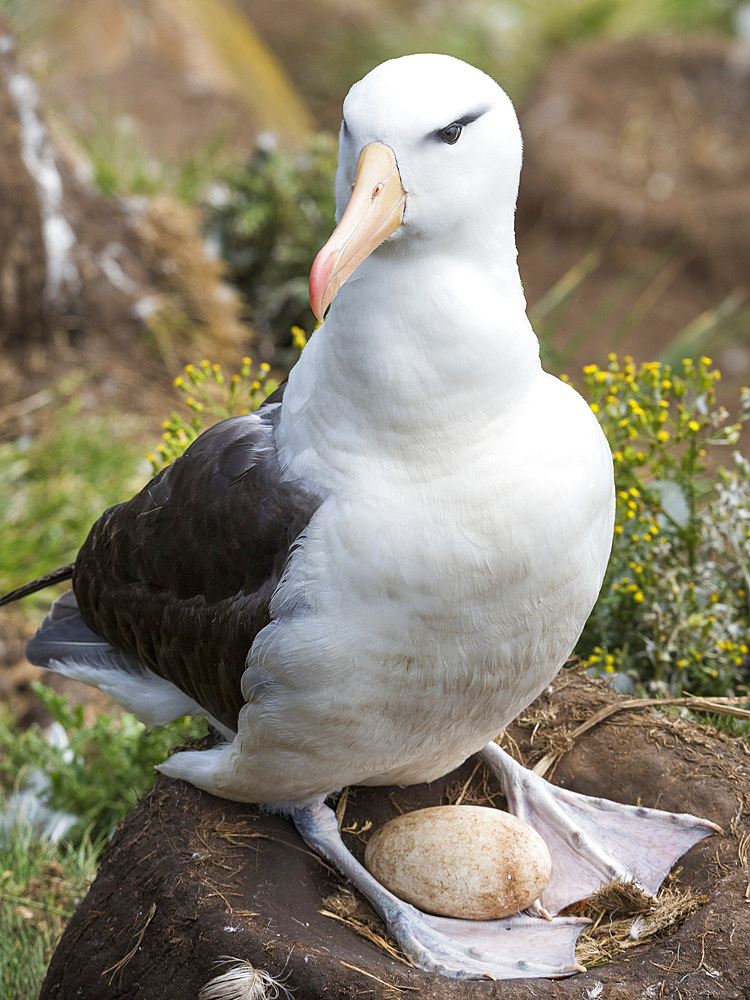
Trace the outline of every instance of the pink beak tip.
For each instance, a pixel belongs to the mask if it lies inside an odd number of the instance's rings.
[[[323,321],[324,308],[323,304],[325,292],[329,282],[333,263],[332,259],[324,247],[317,255],[311,269],[309,279],[309,294],[311,307],[318,321]]]

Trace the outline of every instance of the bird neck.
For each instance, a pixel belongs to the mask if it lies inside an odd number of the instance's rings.
[[[455,254],[442,253],[439,248],[406,260],[399,252],[373,253],[341,289],[324,324],[316,331],[290,376],[277,434],[281,462],[288,473],[329,487],[361,456],[380,456],[395,467],[401,460],[412,468],[418,452],[422,473],[429,474],[430,462],[442,462],[451,449],[461,450],[486,438],[489,424],[511,419],[515,404],[541,372],[538,343],[526,316],[524,299],[513,250],[512,258],[495,267],[478,266]],[[336,469],[325,468],[329,461],[341,463]]]

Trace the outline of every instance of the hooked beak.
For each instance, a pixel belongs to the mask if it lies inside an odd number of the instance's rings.
[[[356,179],[348,205],[337,227],[314,261],[309,280],[311,306],[317,318],[322,321],[328,307],[342,286],[359,265],[402,223],[406,197],[392,149],[381,143],[375,142],[366,146],[361,152],[357,166]]]

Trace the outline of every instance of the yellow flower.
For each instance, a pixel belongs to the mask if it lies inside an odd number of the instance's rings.
[[[690,420],[688,424],[688,428],[693,432],[697,432],[700,430],[700,426],[698,422],[694,420]]]
[[[599,411],[599,405],[596,403],[592,403],[591,402],[590,407],[593,413],[598,413]]]
[[[178,388],[182,386],[183,382],[183,378],[181,376],[177,376],[174,380],[173,385]]]
[[[635,590],[637,591],[633,594],[633,598],[638,604],[644,600],[644,595],[640,590]]]

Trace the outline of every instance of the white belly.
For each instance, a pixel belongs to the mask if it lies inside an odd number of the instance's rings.
[[[245,683],[246,706],[224,775],[224,795],[258,801],[301,800],[348,784],[411,783],[430,780],[450,770],[497,735],[546,686],[570,654],[598,594],[609,553],[613,514],[612,472],[607,445],[585,402],[561,383],[544,375],[512,426],[505,426],[484,448],[453,452],[434,476],[417,483],[353,467],[351,488],[324,502],[315,515],[273,602],[274,622],[261,633],[251,651]]]

